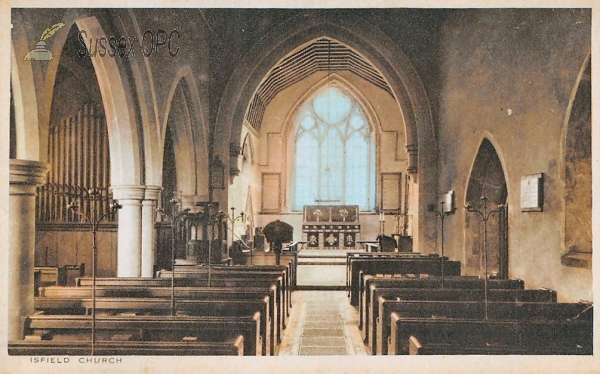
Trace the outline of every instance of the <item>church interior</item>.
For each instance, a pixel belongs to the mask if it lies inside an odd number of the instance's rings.
[[[12,8],[11,13],[8,296],[8,354],[12,356],[82,355],[105,356],[190,356],[593,355],[592,210],[592,12],[590,8],[474,9],[379,8],[369,9],[60,9]]]

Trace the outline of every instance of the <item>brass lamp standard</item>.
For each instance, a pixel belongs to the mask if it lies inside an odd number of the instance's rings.
[[[477,213],[481,217],[484,227],[483,243],[484,265],[484,292],[485,314],[485,319],[488,319],[488,271],[487,244],[487,223],[489,219],[493,214],[498,213],[504,208],[504,204],[497,205],[497,209],[488,211],[487,204],[488,197],[482,196],[481,201],[483,202],[482,206],[482,210],[478,210],[471,205],[472,204],[468,204],[464,207],[468,210],[466,211],[473,213]]]
[[[171,315],[176,315],[175,306],[175,270],[176,236],[176,223],[185,219],[186,215],[191,210],[188,208],[180,211],[181,203],[179,199],[174,198],[169,201],[171,205],[171,214],[166,214],[170,221],[171,225],[171,233],[172,231],[171,240]],[[158,210],[164,214],[164,210],[160,209]]]
[[[444,219],[453,212],[449,211],[445,211],[444,206],[444,202],[443,200],[439,202],[440,208],[438,212],[434,204],[429,207],[429,211],[433,213],[440,218],[441,226],[441,270],[442,288],[444,287],[445,275],[445,270],[444,266],[445,262],[444,245]]]
[[[211,226],[211,232],[209,237],[208,248],[208,287],[212,286],[211,280],[212,260],[212,244],[214,237],[215,228],[215,224],[220,225],[224,216],[225,218],[227,214],[220,210],[216,215],[213,211],[216,206],[211,203],[207,205],[207,208],[205,212],[207,221]],[[220,230],[220,228],[217,229]]]
[[[94,356],[96,339],[96,282],[97,260],[97,254],[98,250],[97,243],[97,233],[99,228],[99,224],[106,218],[116,213],[122,206],[117,203],[114,203],[109,206],[108,212],[102,212],[97,209],[97,202],[101,200],[103,196],[100,189],[89,189],[81,199],[90,200],[90,209],[89,216],[80,211],[80,205],[76,202],[72,202],[68,204],[67,208],[82,217],[82,221],[87,221],[91,226],[92,236],[93,234],[92,255],[92,328],[91,335],[92,339],[91,350],[91,355]]]

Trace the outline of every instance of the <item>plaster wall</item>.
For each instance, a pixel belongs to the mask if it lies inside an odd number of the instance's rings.
[[[496,149],[504,169],[508,190],[509,276],[524,279],[527,288],[547,287],[556,290],[561,300],[592,299],[592,273],[590,269],[573,268],[561,265],[561,256],[564,252],[564,123],[573,88],[590,47],[590,11],[562,9],[515,10],[477,10],[462,12],[446,22],[442,30],[440,114],[439,141],[439,190],[456,190],[458,211],[445,220],[446,253],[452,258],[463,260],[465,256],[465,227],[466,211],[463,207],[470,173],[479,146],[484,137],[488,138]],[[520,208],[520,177],[544,172],[544,199],[543,212],[522,212]]]

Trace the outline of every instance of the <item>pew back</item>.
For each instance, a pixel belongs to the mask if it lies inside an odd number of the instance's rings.
[[[168,316],[97,316],[95,321],[97,341],[112,341],[116,335],[131,335],[131,340],[144,341],[158,341],[181,342],[187,337],[193,337],[201,341],[222,341],[224,336],[228,338],[243,334],[245,346],[245,355],[262,355],[260,339],[260,312],[250,316],[239,316],[235,318],[226,317]],[[89,341],[92,324],[91,316],[51,315],[34,315],[23,318],[23,339],[28,336],[41,336],[42,340],[65,341]]]
[[[191,356],[244,356],[244,342],[243,335],[236,336],[219,341],[156,342],[148,341],[104,341],[96,342],[94,349],[94,355],[101,356],[125,356],[129,355],[142,356],[176,356],[180,355]],[[91,354],[91,342],[31,341],[10,341],[8,345],[8,355],[44,356],[57,355],[62,356],[66,355],[83,356]]]
[[[387,340],[390,335],[391,321],[391,314],[395,313],[404,318],[452,318],[485,319],[485,303],[481,301],[403,301],[391,300],[381,297],[379,301],[379,313],[370,337],[371,347],[375,346],[376,350],[375,354],[387,354]],[[577,319],[592,323],[593,314],[591,304],[577,303],[497,302],[489,302],[488,307],[488,319],[518,321],[535,319],[546,320],[562,320]]]
[[[446,343],[457,344],[468,341],[478,346],[487,345],[514,345],[518,351],[525,351],[530,347],[538,347],[545,350],[545,354],[556,354],[551,351],[555,341],[559,341],[561,345],[572,350],[574,354],[593,354],[593,325],[587,321],[573,320],[568,321],[546,320],[523,320],[517,321],[491,320],[439,319],[429,318],[425,319],[411,318],[403,318],[397,313],[392,313],[391,318],[392,325],[389,354],[409,354],[409,337],[413,336],[420,341],[425,340],[434,343]]]

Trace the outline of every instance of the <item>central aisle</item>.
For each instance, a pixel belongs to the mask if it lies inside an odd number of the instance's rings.
[[[366,351],[361,339],[358,327],[358,311],[350,305],[345,291],[294,291],[292,295],[293,306],[288,327],[283,333],[281,346],[278,355],[367,355]]]

